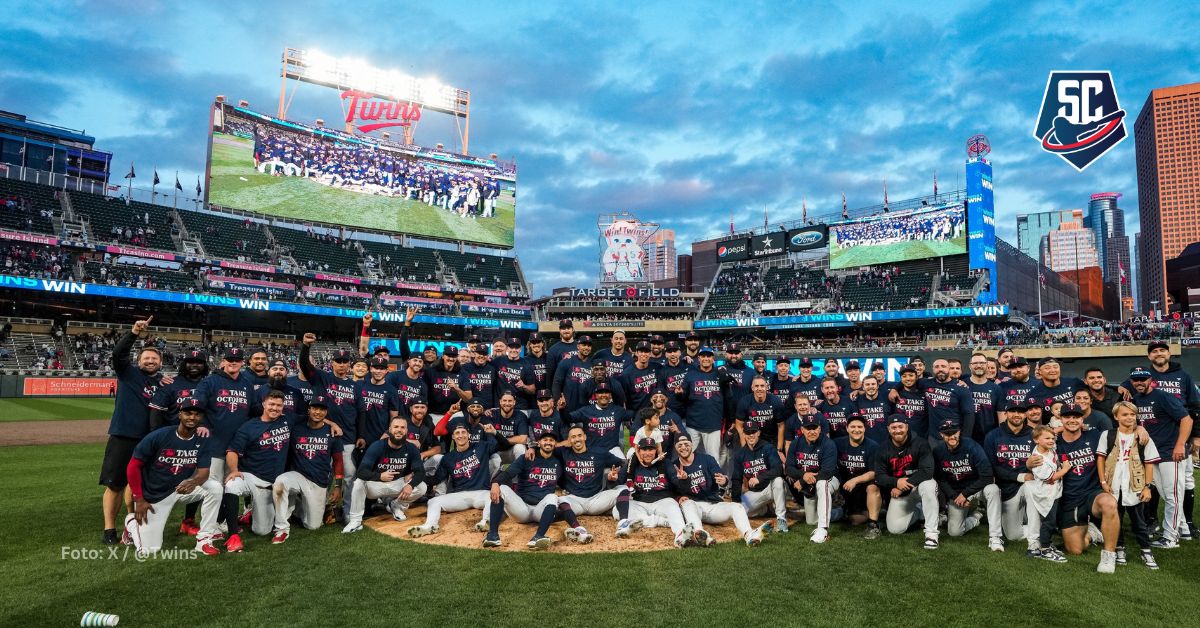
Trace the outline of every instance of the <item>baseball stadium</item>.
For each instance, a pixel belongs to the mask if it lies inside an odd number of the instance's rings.
[[[508,132],[486,122],[497,70],[455,72],[453,54],[423,60],[437,72],[483,83],[476,91],[410,76],[386,62],[323,54],[311,48],[282,48],[278,107],[253,106],[236,94],[272,93],[233,80],[197,104],[207,142],[187,142],[197,176],[172,181],[116,131],[92,135],[38,110],[0,113],[0,471],[5,487],[0,625],[111,625],[612,625],[1185,625],[1195,618],[1200,558],[1193,489],[1200,462],[1200,336],[1184,292],[1168,310],[1138,311],[1122,282],[1094,268],[1068,270],[997,233],[1007,163],[978,128],[965,128],[942,186],[872,203],[790,212],[751,228],[614,204],[594,212],[597,229],[539,202],[574,166],[548,173],[546,155],[532,155],[521,172],[527,216],[516,220],[517,159],[505,155]],[[579,246],[522,237],[535,221],[581,237]],[[580,260],[597,280],[548,285]],[[676,232],[690,236],[690,253],[676,253]],[[850,196],[868,199],[876,184],[859,183]]]

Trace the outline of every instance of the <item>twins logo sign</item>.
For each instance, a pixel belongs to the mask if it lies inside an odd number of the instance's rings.
[[[1120,108],[1110,71],[1055,71],[1050,73],[1036,126],[1033,135],[1041,144],[1043,150],[1060,156],[1080,172],[1123,140],[1127,135],[1124,121],[1125,111]]]

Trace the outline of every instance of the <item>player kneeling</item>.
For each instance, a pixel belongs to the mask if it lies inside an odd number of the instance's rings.
[[[397,522],[406,519],[405,512],[411,504],[426,494],[425,473],[420,450],[407,439],[408,422],[405,417],[397,416],[391,419],[386,439],[373,442],[367,449],[356,471],[356,481],[352,490],[351,507],[343,533],[353,533],[362,529],[362,521],[367,498],[392,498],[388,506]]]
[[[436,487],[445,482],[445,491],[429,500],[426,520],[423,525],[410,527],[406,533],[415,538],[438,533],[441,512],[457,512],[470,509],[482,509],[482,519],[474,526],[478,532],[487,532],[491,503],[491,496],[488,488],[490,476],[489,461],[496,451],[496,437],[494,433],[484,433],[477,444],[471,444],[471,431],[463,422],[454,427],[451,437],[454,445],[442,458],[433,479],[429,484]]]
[[[744,426],[745,445],[735,453],[731,465],[731,499],[740,500],[750,517],[771,512],[775,515],[775,530],[782,533],[788,532],[785,485],[782,475],[783,471],[777,448],[761,438],[761,430],[755,423]]]
[[[669,472],[666,463],[657,456],[658,443],[649,437],[638,441],[636,454],[627,464],[622,475],[631,490],[619,493],[614,514],[619,518],[616,536],[627,537],[632,531],[647,525],[652,527],[665,522],[675,535],[674,545],[678,549],[694,543],[692,525],[685,523],[672,479],[675,475]]]
[[[877,449],[877,442],[866,437],[866,419],[858,414],[853,414],[847,422],[847,435],[834,440],[838,455],[838,477],[845,516],[850,523],[856,525],[866,522],[867,528],[862,537],[869,540],[877,539],[881,534],[878,522],[882,507],[882,495],[874,481],[875,477],[873,462]]]
[[[291,430],[289,423],[283,418],[284,394],[273,389],[262,403],[263,413],[259,420],[252,420],[243,424],[232,437],[226,455],[226,465],[230,473],[226,477],[222,507],[229,533],[224,546],[228,552],[241,552],[244,548],[240,535],[240,526],[245,524],[238,514],[240,497],[250,496],[253,506],[249,524],[255,535],[266,535],[271,532],[275,519],[273,492],[274,481],[284,472],[290,449]]]
[[[748,546],[758,546],[763,540],[763,530],[769,523],[752,530],[744,505],[738,502],[724,502],[720,495],[720,489],[728,485],[729,480],[721,471],[715,458],[705,453],[695,453],[690,435],[680,432],[675,441],[676,463],[676,487],[679,493],[687,497],[681,506],[685,521],[694,527],[693,540],[701,546],[712,546],[716,541],[703,527],[704,523],[719,524],[732,522]]]
[[[332,478],[333,456],[335,444],[330,425],[325,421],[328,410],[328,401],[324,396],[315,395],[309,403],[307,421],[292,427],[291,454],[290,470],[277,477],[273,486],[272,495],[275,508],[274,535],[271,543],[280,544],[287,540],[290,533],[290,518],[298,507],[302,514],[302,521],[305,528],[315,530],[322,524],[327,491]],[[298,503],[292,501],[297,494],[300,498]],[[340,442],[336,446],[340,455]]]
[[[216,530],[216,520],[221,501],[220,484],[215,485],[216,493],[207,484],[210,455],[201,453],[208,440],[195,433],[204,416],[204,408],[195,399],[189,398],[180,404],[178,426],[167,426],[150,433],[136,446],[126,470],[135,510],[126,516],[124,527],[125,540],[134,545],[139,555],[147,556],[161,549],[164,529],[175,503],[202,502],[201,528],[197,536],[196,550],[207,555],[219,554],[210,539]]]
[[[793,496],[804,507],[806,524],[817,526],[809,540],[815,543],[824,543],[828,538],[828,531],[832,510],[833,497],[839,487],[836,445],[826,436],[822,434],[822,424],[818,415],[807,415],[800,420],[801,435],[795,438],[788,450],[785,471]]]

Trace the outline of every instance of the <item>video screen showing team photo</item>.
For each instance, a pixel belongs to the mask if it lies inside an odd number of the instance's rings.
[[[218,105],[214,113],[210,153],[208,203],[293,220],[409,234],[445,240],[472,242],[510,249],[514,243],[516,176],[515,164],[421,147],[386,144],[371,136],[353,136],[328,129],[301,125],[232,106]]]
[[[878,216],[831,225],[829,232],[830,269],[841,269],[967,253],[967,235],[964,211],[960,204],[951,206],[898,214]]]

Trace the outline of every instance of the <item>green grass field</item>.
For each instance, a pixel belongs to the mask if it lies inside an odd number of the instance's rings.
[[[90,419],[110,419],[115,401],[110,398],[66,397],[56,397],[52,398],[0,398],[0,422]]]
[[[253,141],[216,132],[213,139],[209,199],[212,204],[292,219],[372,229],[491,244],[502,247],[512,247],[514,243],[515,211],[513,195],[505,192],[497,201],[495,218],[464,218],[443,209],[431,207],[419,201],[378,196],[334,188],[301,177],[277,177],[259,173],[253,166]]]
[[[1019,542],[1003,554],[988,553],[982,528],[961,539],[945,538],[939,551],[924,551],[917,533],[866,542],[835,524],[830,541],[820,547],[807,542],[809,527],[797,524],[789,535],[773,535],[758,549],[731,542],[712,549],[600,555],[493,553],[406,543],[366,530],[348,538],[330,526],[315,532],[296,530],[287,544],[273,547],[265,538],[250,538],[246,553],[191,560],[138,562],[121,547],[113,558],[100,543],[100,490],[95,479],[104,445],[18,446],[0,451],[0,475],[6,488],[0,520],[8,538],[0,546],[0,573],[9,584],[0,589],[0,626],[74,625],[87,610],[117,613],[123,626],[162,625],[228,626],[365,624],[506,626],[513,625],[713,626],[882,625],[1185,625],[1195,620],[1200,542],[1157,554],[1163,569],[1153,573],[1134,561],[1111,576],[1095,574],[1096,550],[1062,565],[1027,559]],[[194,545],[169,530],[165,547]],[[72,558],[70,550],[95,550],[94,559]]]
[[[836,235],[831,229],[830,238],[830,269],[839,269],[866,266],[910,260],[923,259],[948,255],[961,254],[966,252],[966,235],[949,241],[918,241],[884,245],[859,245],[844,249],[837,248]]]

